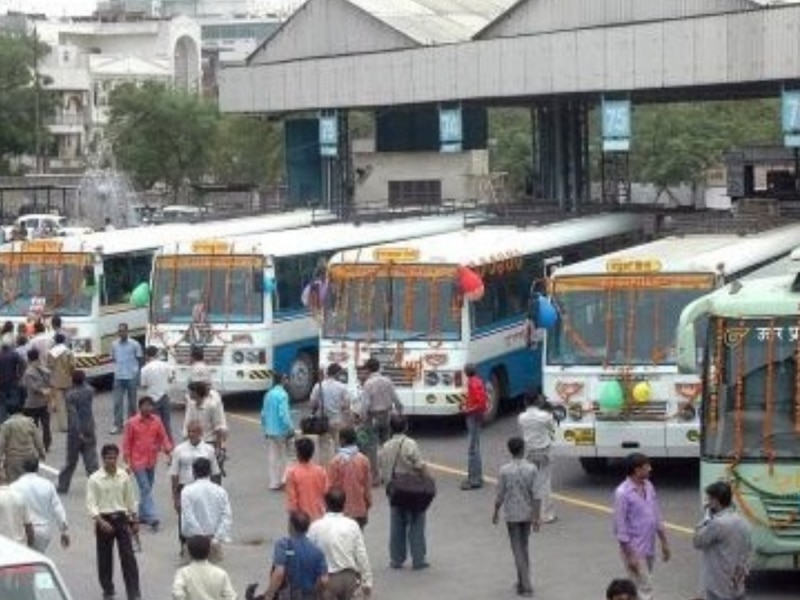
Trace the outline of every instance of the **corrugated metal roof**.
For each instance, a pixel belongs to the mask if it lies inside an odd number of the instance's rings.
[[[422,45],[430,45],[466,41],[513,5],[517,0],[345,0],[378,19]]]

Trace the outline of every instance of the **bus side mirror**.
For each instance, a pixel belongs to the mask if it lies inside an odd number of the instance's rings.
[[[84,287],[89,288],[94,287],[96,284],[95,272],[93,267],[88,265],[83,268],[83,281]]]
[[[677,338],[677,364],[678,372],[684,374],[696,374],[698,370],[697,353],[696,324],[699,319],[709,313],[713,304],[709,294],[694,301],[685,307],[681,314],[676,334]]]

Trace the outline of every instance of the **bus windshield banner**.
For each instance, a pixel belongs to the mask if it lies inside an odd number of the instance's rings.
[[[221,269],[244,268],[261,268],[264,259],[260,256],[236,256],[204,255],[200,256],[180,255],[166,256],[157,258],[157,268],[164,269]]]
[[[555,293],[566,291],[619,290],[632,289],[680,289],[711,290],[714,285],[714,274],[643,274],[637,275],[601,276],[593,277],[586,276],[555,278],[554,283]]]

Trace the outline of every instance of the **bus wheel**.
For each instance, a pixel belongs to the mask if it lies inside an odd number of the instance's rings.
[[[603,457],[580,457],[579,459],[581,466],[586,474],[591,475],[600,475],[606,472],[608,465],[608,459]]]
[[[488,423],[494,420],[498,413],[499,407],[502,401],[502,381],[501,376],[498,370],[493,370],[489,380],[486,384],[486,391],[488,403],[487,409],[484,415],[484,422]]]
[[[309,354],[301,351],[295,358],[290,365],[289,374],[289,381],[287,385],[287,391],[292,401],[297,402],[303,401],[309,398],[316,378],[315,375],[316,371],[314,358]]]

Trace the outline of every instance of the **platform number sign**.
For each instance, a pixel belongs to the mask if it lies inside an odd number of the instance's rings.
[[[336,157],[338,154],[338,119],[335,112],[328,112],[319,114],[319,133],[320,155],[327,157]]]
[[[784,142],[787,147],[800,147],[800,90],[783,90],[781,111],[782,117],[782,131],[784,135]]]
[[[440,152],[462,152],[463,132],[462,113],[461,106],[439,106],[439,115]]]
[[[603,151],[612,152],[627,152],[630,148],[631,124],[631,104],[629,100],[608,100],[604,98],[602,102],[602,129]]]

